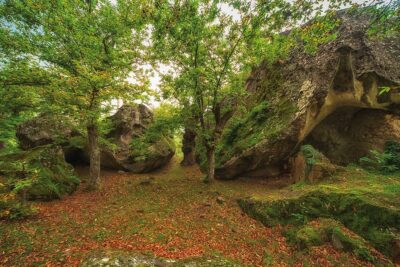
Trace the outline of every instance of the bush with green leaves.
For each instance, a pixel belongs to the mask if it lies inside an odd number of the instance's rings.
[[[81,181],[74,175],[72,166],[65,162],[61,148],[47,145],[38,147],[27,151],[21,151],[0,157],[0,173],[4,175],[6,185],[13,192],[22,198],[23,201],[28,200],[50,200],[60,198],[64,195],[74,192]]]
[[[4,219],[7,220],[21,219],[36,214],[36,209],[31,206],[30,204],[25,202],[21,197],[16,194],[14,190],[11,190],[9,186],[0,182],[0,220]]]
[[[374,171],[378,171],[385,174],[395,173],[400,171],[400,143],[396,141],[386,141],[383,152],[380,152],[376,150],[371,150],[369,156],[360,159],[360,164],[367,169]]]

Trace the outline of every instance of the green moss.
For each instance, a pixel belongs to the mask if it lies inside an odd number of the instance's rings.
[[[267,140],[270,142],[274,142],[279,135],[284,131],[289,124],[293,114],[298,110],[292,102],[285,98],[281,98],[276,104],[270,105],[265,100],[253,108],[245,115],[241,118],[232,121],[223,134],[221,140],[217,146],[216,157],[216,163],[217,167],[221,165],[234,156],[239,155],[245,150],[250,148],[258,144],[263,140]],[[276,86],[270,84],[268,86]],[[201,152],[201,148],[197,150]]]
[[[134,156],[135,161],[139,161],[150,160],[159,157],[159,155],[165,155],[170,153],[170,151],[174,152],[176,149],[175,143],[173,138],[162,135],[158,135],[158,140],[150,141],[145,137],[136,139],[132,142],[132,149],[131,154],[133,158]]]
[[[333,227],[335,228],[330,228],[328,229],[328,233],[335,236],[340,242],[343,246],[343,249],[346,251],[352,252],[357,256],[362,259],[369,261],[374,262],[375,260],[374,256],[371,254],[370,250],[367,245],[367,243],[363,240],[362,239],[353,237],[346,233],[339,227]]]
[[[323,234],[320,230],[310,226],[306,225],[299,228],[293,228],[289,230],[286,234],[288,241],[295,244],[299,247],[303,249],[305,248],[309,248],[313,246],[318,246],[323,244],[324,242],[323,238]]]
[[[323,217],[338,220],[347,227],[367,240],[376,248],[386,255],[390,255],[390,242],[395,237],[390,229],[400,230],[400,214],[399,210],[372,203],[365,198],[357,194],[347,193],[336,193],[332,192],[328,193],[319,190],[291,199],[285,199],[267,202],[250,200],[240,200],[239,204],[245,212],[267,225],[272,226],[278,224],[300,224],[312,219]],[[301,215],[303,219],[299,221],[298,216]]]
[[[309,249],[310,247],[323,245],[325,243],[331,243],[338,249],[352,253],[357,257],[363,260],[375,263],[377,263],[377,259],[375,258],[371,249],[367,242],[362,238],[346,229],[342,224],[332,219],[320,218],[304,225],[296,226],[289,229],[285,234],[289,242],[296,245],[299,249]]]
[[[6,182],[13,191],[22,195],[28,199],[37,200],[35,199],[48,200],[59,198],[63,195],[73,193],[81,181],[74,175],[72,166],[65,162],[63,155],[59,147],[45,146],[41,146],[28,151],[23,151],[5,156],[0,159],[0,166],[1,172],[5,174],[6,178]]]
[[[400,143],[396,141],[390,140],[385,143],[384,151],[382,153],[376,150],[372,150],[369,156],[361,158],[360,162],[362,166],[371,171],[377,171],[384,174],[389,174],[393,173],[400,172]]]

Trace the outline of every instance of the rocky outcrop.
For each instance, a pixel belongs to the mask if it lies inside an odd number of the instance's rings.
[[[148,172],[161,167],[169,162],[175,152],[175,146],[171,137],[167,136],[162,132],[155,132],[150,129],[154,122],[153,114],[150,109],[141,104],[137,106],[124,105],[120,108],[115,115],[111,116],[109,120],[112,125],[113,130],[107,135],[107,139],[116,147],[114,149],[108,148],[103,148],[101,154],[101,163],[102,167],[139,173]],[[149,131],[152,131],[153,136],[149,136]]]
[[[369,36],[367,31],[371,15],[357,13],[339,12],[340,26],[336,29],[337,37],[332,41],[321,45],[315,55],[306,53],[302,47],[298,47],[292,51],[287,60],[280,60],[273,64],[265,62],[253,71],[247,83],[247,89],[252,95],[247,102],[254,106],[258,113],[249,115],[236,129],[229,129],[222,142],[226,144],[217,155],[220,160],[216,173],[219,178],[224,179],[255,173],[259,176],[268,176],[268,169],[272,168],[284,172],[290,157],[296,153],[302,144],[310,143],[335,163],[344,164],[354,161],[363,156],[372,148],[382,149],[385,142],[390,139],[400,140],[400,134],[397,114],[400,110],[400,36],[392,36],[377,40]],[[259,106],[263,103],[268,103],[260,114]]]
[[[124,105],[113,115],[107,118],[109,124],[112,129],[106,137],[105,135],[106,142],[101,144],[101,166],[105,168],[135,172],[148,172],[163,166],[169,162],[175,152],[175,146],[172,138],[164,134],[162,130],[157,132],[150,130],[155,122],[152,111],[144,105]],[[21,148],[27,150],[43,145],[50,144],[56,144],[62,146],[66,160],[73,164],[89,164],[89,152],[86,138],[70,127],[66,118],[58,120],[53,117],[42,115],[18,126],[17,135]],[[153,136],[149,137],[149,131],[152,131]]]
[[[55,142],[60,143],[64,142],[71,137],[72,129],[69,125],[65,117],[59,118],[43,114],[35,118],[27,121],[19,125],[16,130],[16,134],[21,148],[26,150],[27,149],[33,148],[38,146],[50,144]]]

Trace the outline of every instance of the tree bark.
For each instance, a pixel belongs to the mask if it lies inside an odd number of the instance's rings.
[[[182,166],[190,166],[195,164],[196,163],[195,152],[195,143],[196,133],[192,130],[188,128],[185,128],[185,131],[183,136],[182,145],[182,150],[184,157],[181,163]]]
[[[94,190],[99,189],[101,184],[100,181],[100,150],[98,140],[98,129],[97,125],[93,124],[89,124],[87,127],[88,139],[89,146],[90,168],[90,175],[87,187],[88,190]]]
[[[207,175],[205,179],[204,178],[204,182],[208,183],[212,182],[215,178],[215,148],[213,147],[208,149],[207,150],[207,162],[208,166],[207,171]]]

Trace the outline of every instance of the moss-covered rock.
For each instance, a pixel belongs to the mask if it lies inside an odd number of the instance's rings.
[[[380,205],[369,200],[359,194],[314,191],[296,198],[285,199],[273,201],[260,201],[249,199],[245,199],[239,200],[239,204],[246,213],[270,227],[279,224],[302,224],[310,220],[322,217],[335,219],[342,223],[348,228],[363,237],[377,249],[389,257],[392,253],[391,243],[396,237],[397,233],[400,229],[400,211],[396,208],[391,208]]]
[[[246,100],[247,106],[234,117],[223,134],[221,145],[217,152],[217,163],[216,176],[222,179],[230,179],[240,176],[269,176],[277,172],[270,172],[271,168],[284,172],[289,159],[304,142],[312,144],[333,162],[346,164],[356,161],[372,147],[382,146],[386,138],[400,139],[400,133],[391,121],[399,121],[399,117],[393,115],[391,119],[379,120],[389,113],[396,113],[400,102],[397,83],[400,79],[400,65],[397,59],[400,52],[399,36],[387,36],[378,40],[369,38],[368,28],[373,17],[368,13],[347,11],[338,12],[333,27],[329,27],[329,35],[334,38],[328,38],[308,54],[307,40],[303,40],[292,47],[287,58],[278,60],[272,63],[266,60],[258,67],[254,69],[245,85],[251,96]],[[306,24],[304,28],[315,28],[320,21],[316,20]],[[381,87],[392,88],[387,92],[380,94]],[[372,116],[380,110],[383,116]],[[382,128],[395,130],[382,132]],[[361,149],[353,148],[356,142]],[[294,35],[303,28],[293,31]],[[363,111],[368,111],[359,116],[357,114]],[[374,133],[374,137],[370,138],[369,133]],[[288,38],[293,33],[287,33]]]
[[[0,220],[9,220],[20,219],[28,217],[32,215],[36,214],[36,209],[29,204],[24,202],[16,193],[11,190],[9,186],[5,183],[4,178],[0,177]]]
[[[103,167],[139,173],[152,171],[163,166],[168,163],[175,153],[176,147],[173,139],[164,124],[155,118],[151,110],[144,105],[130,106],[132,105],[124,105],[112,116],[108,120],[112,126],[112,131],[106,136],[113,148],[103,147],[101,155],[101,163]]]
[[[334,174],[336,170],[336,166],[331,163],[323,154],[310,145],[303,145],[297,155],[291,159],[290,163],[291,173],[292,179],[294,182],[305,181],[313,183],[319,181],[324,178],[329,178]]]
[[[62,149],[56,146],[46,145],[48,146],[39,146],[27,151],[22,151],[9,155],[4,156],[0,158],[0,171],[5,177],[6,182],[12,190],[28,200],[49,200],[59,198],[66,194],[70,194],[75,191],[80,181],[74,174],[72,166],[65,161]]]
[[[308,225],[306,225],[299,228],[294,228],[292,229],[287,232],[287,236],[289,241],[295,244],[299,247],[303,249],[305,248],[309,248],[313,246],[318,246],[323,244],[324,242],[324,236],[323,238],[324,233],[318,229],[315,228]]]
[[[329,243],[338,250],[348,252],[353,254],[357,257],[362,260],[371,262],[379,266],[393,266],[387,258],[383,257],[375,250],[362,238],[349,230],[340,223],[332,219],[321,218],[309,222],[303,225],[292,227],[286,232],[286,236],[289,242],[294,244],[301,249],[308,249],[314,246],[319,246],[325,243]]]

